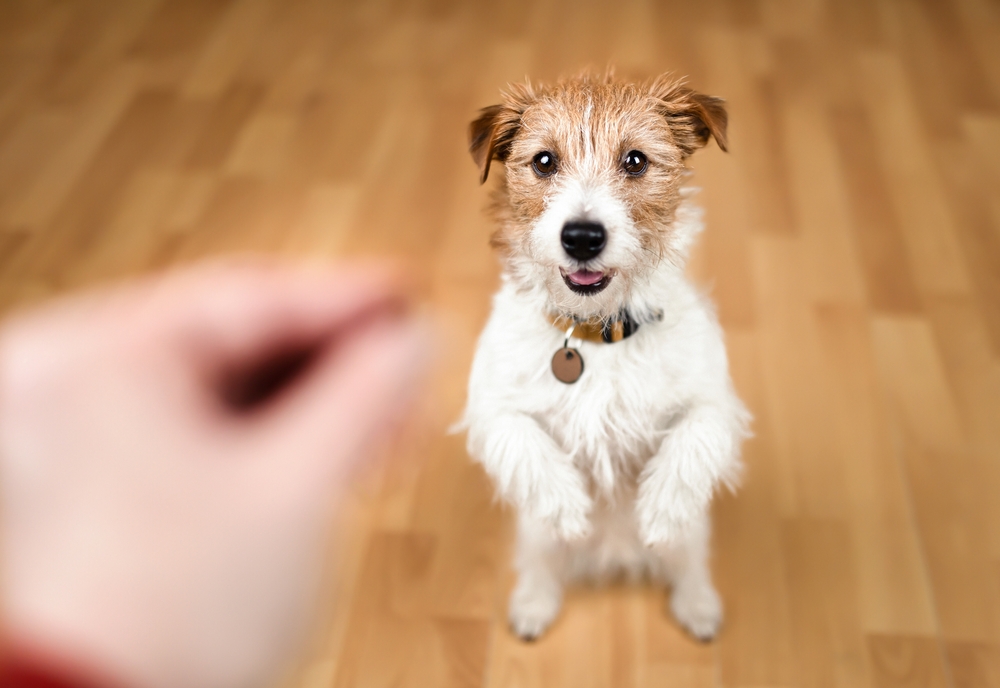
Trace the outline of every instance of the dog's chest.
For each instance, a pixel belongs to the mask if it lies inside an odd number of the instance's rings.
[[[672,414],[672,391],[677,385],[677,376],[651,331],[614,344],[580,343],[575,346],[584,362],[583,375],[573,384],[561,383],[549,369],[532,381],[533,415],[581,468],[589,468],[600,482],[606,482],[612,473],[632,472],[654,453]],[[538,364],[546,368],[554,350],[544,352]]]

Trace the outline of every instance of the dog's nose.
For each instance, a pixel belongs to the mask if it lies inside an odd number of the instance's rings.
[[[586,222],[569,222],[564,225],[561,234],[561,243],[568,255],[581,261],[585,261],[594,258],[602,251],[606,244],[606,232],[604,226],[598,223]]]

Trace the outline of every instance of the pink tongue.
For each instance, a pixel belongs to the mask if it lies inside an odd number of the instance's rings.
[[[585,270],[580,270],[573,273],[569,274],[569,279],[573,282],[580,285],[592,285],[597,283],[604,277],[604,273],[600,272],[593,272]]]

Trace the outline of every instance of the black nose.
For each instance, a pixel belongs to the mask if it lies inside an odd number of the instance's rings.
[[[604,226],[598,223],[584,222],[569,222],[564,225],[561,234],[561,242],[568,255],[581,261],[585,261],[594,258],[602,251],[606,244],[606,232]]]

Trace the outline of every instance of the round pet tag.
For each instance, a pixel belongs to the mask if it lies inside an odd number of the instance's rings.
[[[552,371],[555,377],[560,381],[567,384],[575,383],[581,376],[584,369],[583,360],[576,348],[564,347],[557,350],[552,358],[551,365]]]

